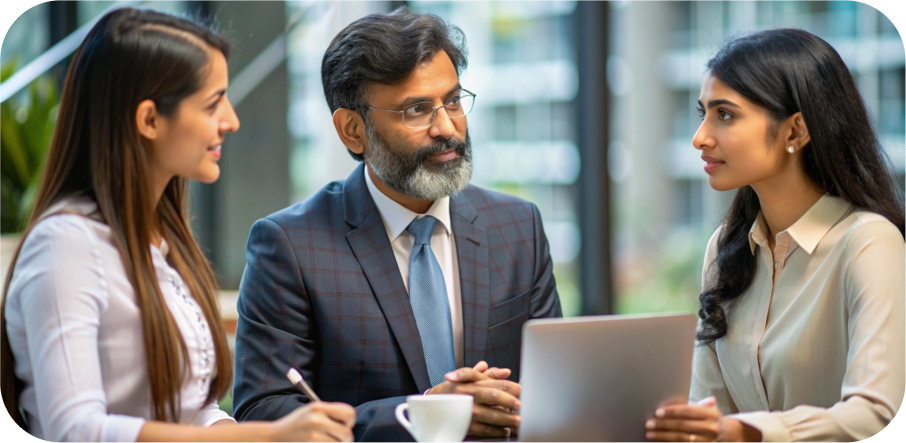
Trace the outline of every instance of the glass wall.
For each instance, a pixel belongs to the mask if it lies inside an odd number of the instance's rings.
[[[579,287],[579,251],[581,240],[577,219],[577,181],[580,162],[576,141],[574,102],[578,86],[573,28],[575,2],[408,2],[412,11],[433,13],[464,30],[469,52],[469,67],[460,79],[463,86],[477,94],[475,109],[469,116],[469,129],[473,144],[474,170],[472,184],[516,195],[538,204],[549,240],[561,302],[567,315],[578,315],[581,306]],[[330,41],[345,26],[368,13],[388,11],[397,4],[391,2],[313,3],[290,2],[288,17],[304,12],[306,21],[292,36],[289,51],[292,102],[288,118],[295,142],[291,164],[294,198],[301,201],[332,180],[345,179],[357,163],[349,157],[336,135],[320,84],[320,61]]]
[[[705,64],[727,37],[768,28],[791,27],[805,29],[827,40],[840,54],[849,67],[879,129],[882,141],[902,184],[906,154],[904,138],[904,46],[892,23],[874,8],[855,2],[615,2],[611,3],[611,49],[607,69],[607,82],[612,95],[610,125],[613,136],[609,144],[610,174],[612,184],[613,257],[617,313],[696,310],[704,250],[733,194],[716,192],[709,187],[701,167],[700,154],[690,142],[700,122],[695,109]]]

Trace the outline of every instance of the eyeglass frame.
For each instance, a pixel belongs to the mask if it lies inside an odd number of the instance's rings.
[[[387,111],[401,114],[401,119],[404,127],[415,130],[428,128],[433,124],[436,118],[436,111],[440,108],[444,108],[449,105],[444,104],[437,106],[433,106],[433,103],[429,102],[419,102],[408,105],[402,110],[395,110],[368,106],[367,109]],[[432,115],[429,124],[425,126],[413,128],[405,125],[405,114],[404,116],[405,109],[420,104],[428,104],[432,106]],[[462,88],[459,93],[464,92],[472,96],[473,100],[477,98],[478,95],[466,89]],[[455,117],[448,117],[451,119],[456,119],[464,117],[470,113],[472,108],[469,109],[469,110],[463,113],[463,115]],[[474,108],[474,100],[472,106]]]

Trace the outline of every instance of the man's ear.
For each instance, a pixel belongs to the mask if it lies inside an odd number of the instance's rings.
[[[359,155],[363,155],[366,144],[365,123],[361,116],[355,111],[345,108],[338,108],[333,115],[333,122],[338,135],[345,146],[352,152]]]
[[[147,99],[139,103],[136,110],[136,126],[140,135],[147,139],[152,140],[157,139],[161,134],[162,117],[157,112],[155,103],[151,99]]]
[[[797,112],[787,119],[789,123],[790,131],[786,141],[787,146],[793,146],[797,150],[804,148],[810,143],[810,135],[803,116],[801,112]]]

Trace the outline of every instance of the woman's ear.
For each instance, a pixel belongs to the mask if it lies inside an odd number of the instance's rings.
[[[149,140],[155,140],[160,136],[162,120],[161,116],[157,112],[155,103],[151,99],[147,99],[139,103],[136,110],[136,126],[140,135]]]
[[[809,144],[810,140],[809,132],[801,112],[798,112],[787,118],[790,125],[790,131],[787,140],[787,146],[793,146],[797,150],[804,148]]]
[[[338,108],[333,115],[333,122],[338,135],[345,146],[352,152],[356,154],[363,155],[366,144],[365,123],[361,116],[355,111],[345,108]]]

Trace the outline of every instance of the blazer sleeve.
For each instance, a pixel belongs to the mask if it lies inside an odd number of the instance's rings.
[[[233,395],[234,416],[238,421],[253,420],[273,420],[281,418],[310,400],[291,385],[285,374],[292,367],[297,368],[306,379],[311,380],[316,376],[316,329],[310,302],[292,246],[284,230],[271,219],[261,219],[254,224],[249,235],[246,258],[247,262],[241,281],[237,306],[238,314],[235,350],[235,363]]]
[[[277,420],[311,401],[291,385],[285,374],[290,367],[298,369],[306,380],[317,380],[317,329],[311,305],[292,246],[284,230],[271,219],[262,219],[255,223],[250,232],[246,256],[247,264],[240,284],[235,355],[235,370],[233,394],[234,416],[238,421],[253,420]],[[356,421],[354,432],[356,441],[411,441],[411,437],[395,420],[395,407],[406,400],[401,396],[369,402],[356,406]]]
[[[535,256],[534,285],[532,290],[530,318],[549,318],[562,317],[562,313],[553,272],[553,265],[548,241],[544,232],[540,213],[536,205],[530,204],[534,221]]]

